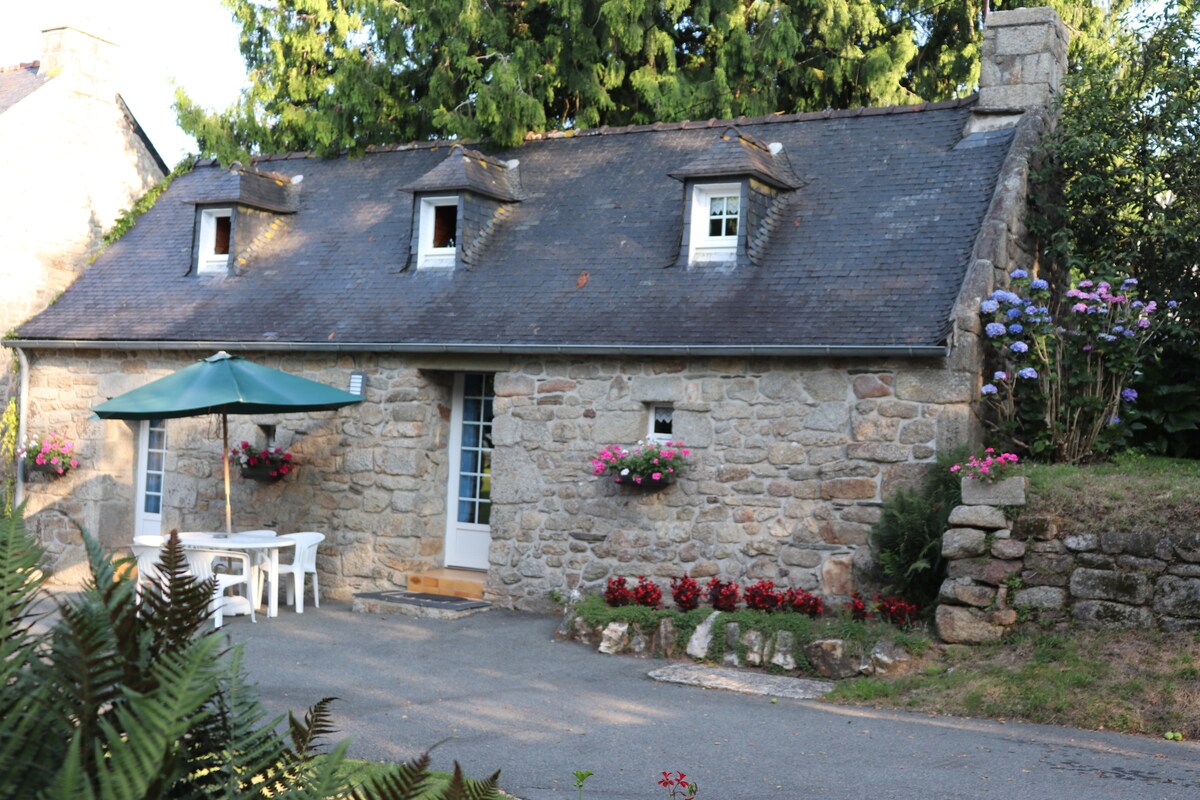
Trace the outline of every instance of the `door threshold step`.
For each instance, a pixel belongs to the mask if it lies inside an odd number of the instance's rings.
[[[481,600],[401,590],[388,590],[379,592],[356,594],[351,611],[358,613],[383,614],[399,614],[407,616],[442,619],[458,619],[491,608],[491,604]]]
[[[411,592],[471,599],[482,600],[487,577],[486,572],[451,568],[441,568],[417,573],[412,573],[408,576],[407,589]]]

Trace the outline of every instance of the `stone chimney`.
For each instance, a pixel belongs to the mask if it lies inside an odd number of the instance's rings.
[[[73,27],[61,26],[44,30],[42,52],[38,76],[62,77],[77,85],[79,90],[100,96],[111,94],[115,83],[116,65],[118,46],[107,40]]]
[[[1068,30],[1052,7],[1037,7],[992,12],[988,15],[982,45],[978,111],[988,113],[1019,112],[1049,109],[1059,92],[1067,66]]]

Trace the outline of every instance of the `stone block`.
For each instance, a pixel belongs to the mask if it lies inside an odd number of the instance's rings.
[[[982,505],[959,505],[952,510],[947,523],[952,527],[973,528],[978,528],[986,530],[993,530],[1007,528],[1008,522],[1003,510],[997,507]]]
[[[804,649],[805,656],[816,671],[825,678],[837,680],[852,677],[869,671],[870,663],[860,656],[852,655],[846,641],[839,639],[822,639],[810,642]]]
[[[983,555],[986,550],[986,533],[982,530],[970,528],[957,528],[946,531],[942,538],[942,556],[949,560],[968,559]]]
[[[925,403],[949,404],[954,403],[970,403],[974,398],[977,375],[966,372],[951,372],[940,369],[913,369],[896,372],[894,390],[897,399]]]
[[[764,665],[765,641],[761,632],[754,630],[749,630],[740,638],[741,646],[745,649],[747,666],[760,667]]]
[[[972,579],[967,577],[959,577],[957,578],[948,578],[943,581],[939,589],[938,598],[938,603],[949,604],[956,604],[957,600],[956,591],[956,587],[961,586],[972,585]]]
[[[1099,548],[1099,535],[1092,533],[1086,533],[1084,534],[1074,534],[1066,536],[1063,540],[1064,545],[1070,550],[1076,552],[1089,552]]]
[[[994,559],[987,561],[978,580],[984,583],[997,586],[1002,584],[1013,575],[1022,573],[1022,562]]]
[[[1044,553],[1030,552],[1024,557],[1024,566],[1028,569],[1042,573],[1065,574],[1070,572],[1074,566],[1074,558],[1069,555],[1061,555]]]
[[[821,561],[821,557],[820,552],[806,548],[791,546],[786,546],[781,550],[780,559],[785,565],[792,566],[798,566],[804,568],[813,568],[819,565]]]
[[[1167,567],[1167,563],[1158,559],[1150,558],[1143,558],[1127,555],[1121,555],[1116,558],[1116,566],[1127,571],[1133,571],[1157,574],[1164,572]]]
[[[876,481],[871,478],[842,478],[825,481],[821,483],[821,495],[823,499],[832,500],[876,499],[877,489]]]
[[[930,419],[920,419],[903,424],[900,430],[898,441],[902,444],[925,444],[934,440],[936,432],[936,423]]]
[[[882,381],[879,376],[872,374],[862,374],[854,377],[852,384],[855,397],[861,399],[886,397],[891,395],[892,391],[890,386]]]
[[[1097,569],[1110,570],[1116,567],[1116,560],[1114,557],[1105,555],[1098,553],[1086,552],[1088,553],[1077,553],[1075,557],[1076,562],[1079,566]]]
[[[842,371],[819,371],[807,373],[801,376],[801,381],[804,388],[814,400],[824,403],[828,402],[845,403],[849,398],[849,387],[847,377]]]
[[[944,642],[954,644],[978,644],[998,641],[1005,634],[1005,628],[990,621],[984,613],[976,609],[957,606],[939,605],[935,613],[935,624],[938,636]]]
[[[1149,578],[1143,574],[1081,568],[1071,573],[1069,586],[1073,598],[1104,600],[1133,605],[1145,604],[1151,598],[1151,584]]]
[[[1007,538],[999,538],[992,541],[991,555],[996,558],[1003,559],[1019,559],[1025,557],[1026,547],[1026,543],[1019,540]]]
[[[1057,521],[1053,518],[1044,516],[1022,515],[1016,521],[1012,528],[1012,536],[1017,539],[1028,540],[1049,541],[1057,538],[1059,534]]]
[[[1163,576],[1155,582],[1155,597],[1153,606],[1155,611],[1160,614],[1175,617],[1195,618],[1200,619],[1200,579],[1171,576]]]
[[[881,442],[867,442],[863,443],[850,444],[847,449],[847,454],[849,458],[885,463],[895,463],[907,461],[910,453],[910,448],[904,445]]]
[[[807,452],[803,445],[793,442],[774,444],[769,448],[767,459],[772,465],[792,465],[805,463]]]
[[[821,567],[821,586],[822,594],[847,597],[854,591],[852,554],[848,553],[829,557]]]
[[[1142,558],[1153,558],[1163,548],[1163,560],[1170,560],[1173,553],[1170,543],[1157,534],[1145,532],[1125,532],[1105,531],[1100,534],[1100,543],[1102,551],[1109,554],[1127,554]]]
[[[845,402],[828,402],[819,404],[811,409],[804,419],[804,427],[809,430],[839,433],[843,432],[849,424],[850,408]]]
[[[952,588],[954,600],[959,604],[981,608],[986,608],[994,604],[997,595],[995,587],[973,584],[954,583]]]
[[[1017,476],[1004,479],[990,483],[969,478],[962,478],[962,493],[963,503],[967,505],[1022,506],[1026,504],[1026,481],[1024,477]]]
[[[1064,608],[1066,601],[1066,591],[1060,587],[1040,586],[1020,589],[1014,595],[1012,604],[1017,607],[1028,607],[1043,610],[1060,610]]]
[[[738,623],[727,623],[725,626],[725,650],[722,663],[727,666],[736,667],[742,666],[742,662],[738,647],[740,627]]]
[[[1153,628],[1153,619],[1149,610],[1143,607],[1127,605],[1099,600],[1085,600],[1075,603],[1072,609],[1072,617],[1077,623],[1086,627],[1104,629],[1139,629],[1148,630]]]

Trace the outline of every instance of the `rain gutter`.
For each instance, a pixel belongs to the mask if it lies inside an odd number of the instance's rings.
[[[239,341],[164,341],[18,339],[0,342],[7,347],[37,349],[180,351],[206,351],[346,353],[358,352],[433,354],[562,355],[705,356],[900,357],[927,358],[946,357],[950,351],[948,345],[889,345],[867,346],[825,345],[668,345],[516,344],[419,342],[410,343],[370,342],[318,342],[314,343]]]

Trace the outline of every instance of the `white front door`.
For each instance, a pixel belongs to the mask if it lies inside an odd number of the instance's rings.
[[[452,406],[451,431],[449,448],[450,464],[447,497],[447,529],[445,547],[445,566],[487,570],[488,563],[491,478],[493,378],[490,374],[469,373],[455,375]]]
[[[162,531],[162,512],[167,444],[165,420],[155,419],[140,421],[137,466],[137,484],[134,535],[160,535]]]

